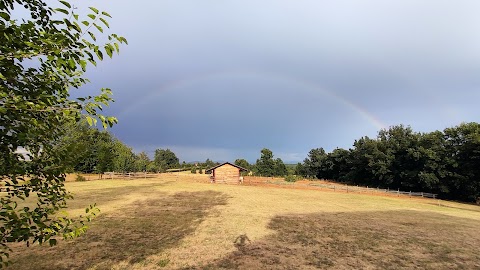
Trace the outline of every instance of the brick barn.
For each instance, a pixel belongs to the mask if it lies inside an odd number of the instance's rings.
[[[246,169],[231,163],[227,162],[224,163],[216,166],[205,171],[206,174],[211,174],[210,178],[212,183],[235,183],[235,184],[243,182],[243,177],[241,177],[241,172],[244,171],[249,171]]]

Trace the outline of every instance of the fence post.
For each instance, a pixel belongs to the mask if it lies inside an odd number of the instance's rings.
[[[336,190],[335,185],[333,187],[334,189],[334,193]]]
[[[424,193],[422,192],[421,191],[421,196],[424,197]]]
[[[397,196],[398,198],[400,193],[398,192],[400,192],[398,187],[397,194]]]
[[[349,193],[348,188],[348,183],[346,186],[347,193]]]
[[[411,197],[411,190],[409,193],[409,197]]]

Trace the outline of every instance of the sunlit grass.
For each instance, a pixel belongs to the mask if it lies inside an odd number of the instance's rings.
[[[474,244],[480,244],[480,237],[476,231],[480,222],[480,207],[450,202],[433,200],[416,198],[371,196],[367,194],[336,193],[332,191],[304,190],[264,187],[197,183],[204,175],[194,178],[187,175],[165,174],[156,179],[104,180],[66,183],[68,190],[74,194],[75,199],[69,203],[71,215],[81,214],[86,205],[96,202],[101,211],[87,235],[72,241],[63,241],[56,247],[31,248],[17,247],[12,259],[14,263],[12,269],[37,269],[41,268],[68,269],[124,269],[241,268],[281,268],[277,263],[290,264],[297,268],[353,267],[376,268],[448,268],[474,267],[479,260]],[[249,239],[241,249],[233,242],[240,236],[245,236]],[[291,246],[290,252],[278,247]],[[39,260],[43,261],[41,265],[33,263]],[[72,254],[65,257],[58,254]]]

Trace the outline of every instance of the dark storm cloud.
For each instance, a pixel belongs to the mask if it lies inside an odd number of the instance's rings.
[[[479,1],[379,1],[304,1],[175,1],[107,1],[90,3],[108,10],[114,17],[111,22],[114,30],[128,37],[130,45],[122,48],[120,56],[105,62],[89,73],[94,88],[108,86],[114,89],[116,101],[108,111],[119,116],[120,124],[112,130],[118,137],[138,150],[153,151],[157,146],[178,149],[181,159],[231,159],[244,157],[254,161],[262,147],[268,147],[289,161],[301,160],[310,149],[316,147],[349,147],[354,139],[364,135],[375,136],[381,121],[384,125],[407,124],[420,131],[440,129],[466,121],[477,121],[480,114],[476,101],[480,99],[480,31]]]

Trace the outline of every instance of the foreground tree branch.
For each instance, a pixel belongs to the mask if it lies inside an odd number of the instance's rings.
[[[107,20],[111,16],[90,6],[91,13],[84,18],[75,13],[75,8],[67,1],[58,1],[58,7],[53,7],[41,0],[0,0],[0,183],[1,187],[0,202],[0,265],[8,264],[9,243],[16,242],[57,244],[57,237],[70,238],[82,234],[87,228],[86,224],[96,213],[95,204],[87,207],[85,216],[75,219],[58,215],[59,210],[66,207],[66,200],[72,197],[64,187],[66,165],[62,162],[69,153],[54,146],[64,132],[63,126],[67,123],[77,122],[84,118],[92,125],[100,121],[105,128],[118,122],[116,118],[101,115],[100,111],[112,101],[110,88],[103,88],[97,96],[90,96],[74,100],[70,98],[71,89],[81,87],[89,81],[83,76],[88,67],[103,59],[104,53],[111,58],[114,52],[119,53],[120,44],[128,42],[125,38],[114,34],[105,34],[109,42],[98,45],[96,35],[105,33],[103,27],[110,28]],[[19,21],[11,20],[11,13],[14,8],[22,8],[28,10],[30,16]],[[35,207],[19,207],[28,196],[37,201]],[[26,154],[19,153],[17,149],[25,149]]]

